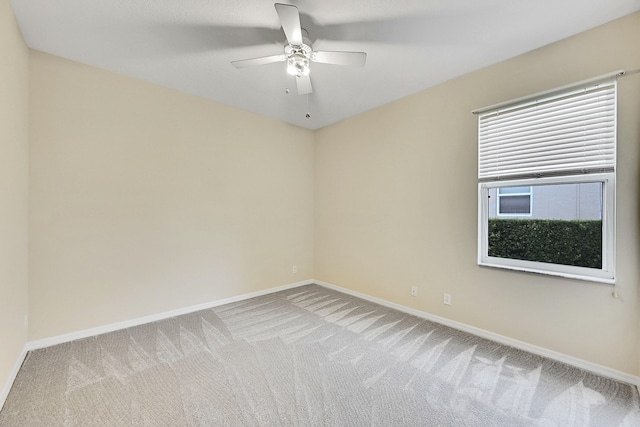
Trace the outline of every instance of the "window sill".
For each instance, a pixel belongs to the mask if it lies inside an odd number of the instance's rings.
[[[482,267],[486,267],[511,270],[542,275],[560,277],[569,279],[586,281],[611,285],[615,285],[615,278],[599,277],[594,276],[547,270],[526,267],[500,264],[483,261],[479,261],[478,265]]]

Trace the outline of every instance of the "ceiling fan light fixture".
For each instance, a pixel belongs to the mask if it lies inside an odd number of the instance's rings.
[[[310,70],[309,65],[309,60],[306,56],[299,54],[292,54],[287,60],[287,70],[288,74],[295,76],[305,76],[309,75]]]

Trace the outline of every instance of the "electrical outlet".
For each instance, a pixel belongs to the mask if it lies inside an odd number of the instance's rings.
[[[298,270],[297,267],[298,266],[293,266],[292,269],[292,273],[295,274],[296,274]]]
[[[416,297],[418,296],[418,290],[417,286],[411,286],[410,290],[411,296]]]
[[[446,293],[444,293],[444,296],[443,301],[445,305],[451,305],[452,303],[452,299],[450,294]]]

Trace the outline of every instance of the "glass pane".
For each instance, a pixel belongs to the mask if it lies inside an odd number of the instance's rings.
[[[530,212],[530,196],[526,195],[520,196],[500,196],[500,214],[524,214],[528,215]]]
[[[488,256],[602,269],[602,224],[603,182],[585,183],[557,184],[531,186],[531,196],[503,196],[505,187],[489,190]],[[530,216],[517,218],[498,216],[498,203],[500,203],[499,214],[505,214],[508,210],[531,209]]]

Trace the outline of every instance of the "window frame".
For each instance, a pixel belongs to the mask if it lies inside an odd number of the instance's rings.
[[[542,274],[609,284],[615,284],[615,171],[605,173],[536,178],[531,178],[508,180],[499,180],[480,182],[478,187],[478,265],[487,267],[491,267]],[[507,258],[492,257],[488,254],[489,189],[493,188],[511,186],[529,186],[559,184],[567,184],[588,183],[591,182],[602,182],[602,268],[598,269]]]
[[[533,207],[532,186],[524,186],[529,188],[529,191],[526,193],[514,193],[500,194],[500,188],[505,187],[512,187],[511,185],[507,186],[503,186],[497,187],[496,196],[497,201],[496,206],[496,215],[500,217],[531,217],[533,214]],[[501,198],[505,197],[507,198],[517,196],[523,196],[525,195],[529,197],[529,213],[503,213],[500,211],[501,207]]]

